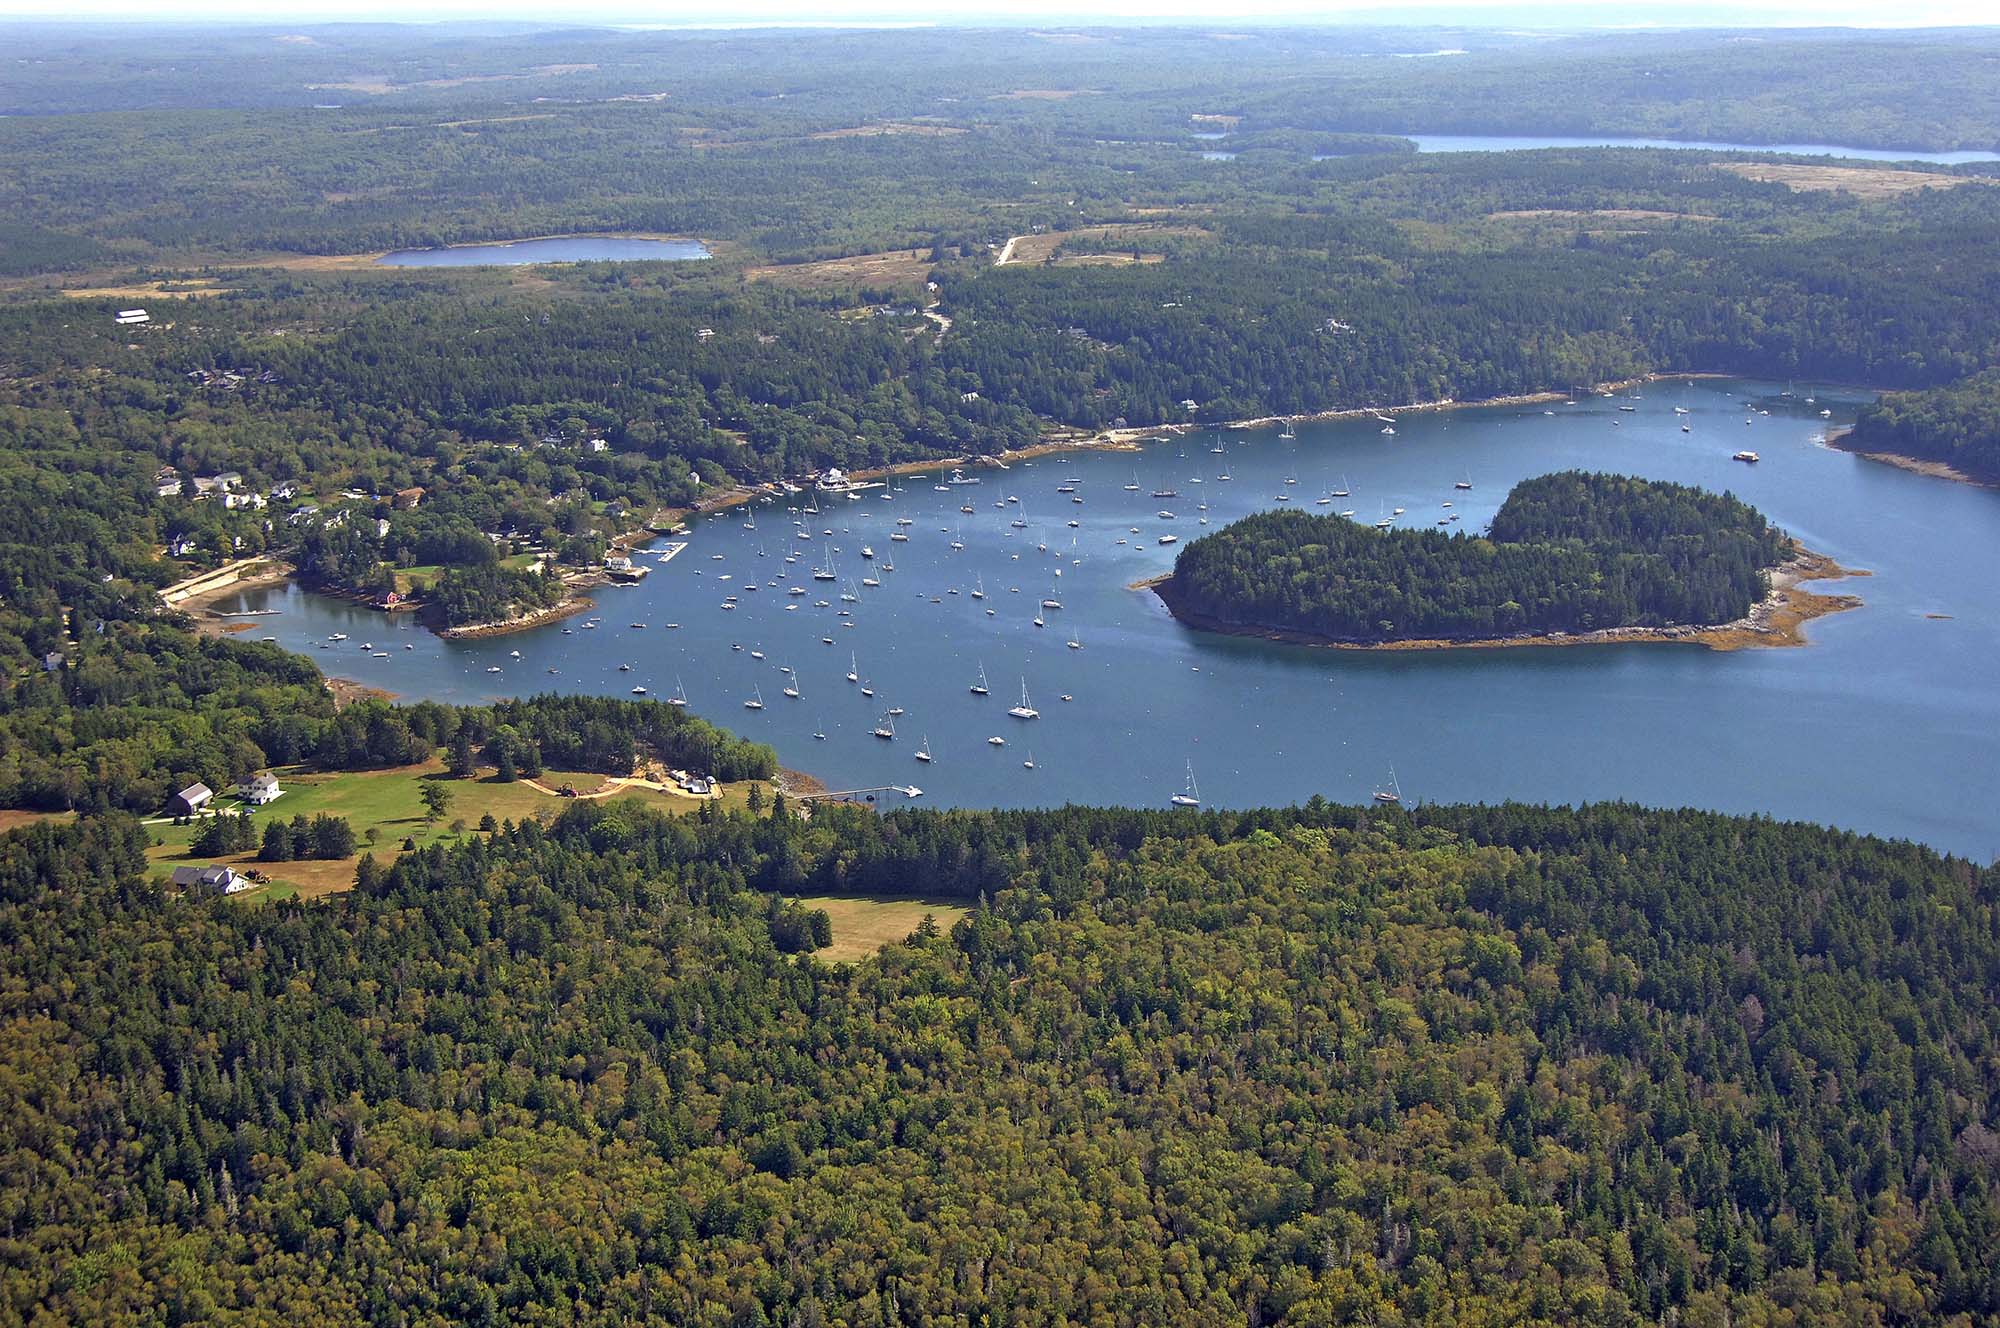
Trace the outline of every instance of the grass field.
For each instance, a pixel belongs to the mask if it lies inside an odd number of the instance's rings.
[[[1733,162],[1718,164],[1718,168],[1754,181],[1782,183],[1794,192],[1843,191],[1864,198],[1883,198],[1925,188],[1949,188],[1976,182],[1969,177],[1910,170],[1771,163]]]
[[[476,781],[453,780],[446,775],[442,761],[437,761],[385,770],[319,774],[278,773],[285,792],[277,801],[252,813],[255,822],[325,814],[347,818],[363,848],[385,864],[397,857],[406,838],[422,847],[453,838],[449,826],[461,818],[472,828],[488,812],[498,820],[554,819],[570,802],[521,782],[503,783],[489,776]],[[244,895],[245,902],[294,896],[312,898],[350,888],[357,858],[269,864],[272,886]],[[149,826],[155,843],[148,855],[158,876],[195,861],[186,854],[199,826],[159,824]],[[611,794],[606,801],[634,802],[675,813],[698,807],[698,800],[638,787],[628,787]],[[595,773],[550,770],[537,781],[552,790],[568,783],[584,794],[600,788],[606,777]],[[426,826],[420,788],[430,782],[440,783],[453,794],[449,808],[435,825]],[[749,784],[726,786],[721,801],[725,807],[741,807],[748,801]],[[255,851],[213,860],[239,867],[255,866]],[[376,830],[376,843],[367,843],[368,830]]]
[[[852,962],[864,959],[887,945],[899,943],[915,931],[926,915],[932,916],[941,930],[947,930],[968,912],[962,904],[940,899],[886,899],[843,896],[804,897],[798,901],[806,908],[824,910],[832,922],[832,943],[814,954],[826,962]]]
[[[866,286],[873,288],[893,286],[921,287],[930,272],[929,250],[908,249],[856,255],[842,258],[802,263],[745,267],[743,275],[748,281],[765,281],[801,289],[818,289]]]

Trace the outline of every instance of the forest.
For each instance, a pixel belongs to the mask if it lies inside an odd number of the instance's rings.
[[[1842,446],[1861,451],[1878,451],[1945,463],[1976,478],[2000,482],[2000,368],[1976,374],[1946,386],[1917,391],[1886,393],[1859,411],[1854,429],[1840,440]]]
[[[876,813],[844,808],[670,817],[601,803],[360,869],[353,893],[308,906],[166,896],[144,878],[142,830],[115,813],[0,836],[0,1096],[1,1312],[12,1321],[674,1323],[1979,1323],[2000,1313],[1995,1270],[2000,876],[1913,846],[1766,820],[1623,807],[1356,809],[1315,804],[1257,812]],[[973,910],[949,931],[928,924],[863,965],[820,963],[795,893],[884,888],[958,896]]]
[[[1182,547],[1162,596],[1175,613],[1200,626],[1294,632],[1332,641],[1365,643],[1418,639],[1474,640],[1627,627],[1721,624],[1741,618],[1769,592],[1768,570],[1789,555],[1791,541],[1738,499],[1672,483],[1605,474],[1565,472],[1526,479],[1512,488],[1485,535],[1406,529],[1379,530],[1352,519],[1283,509],[1252,515]]]

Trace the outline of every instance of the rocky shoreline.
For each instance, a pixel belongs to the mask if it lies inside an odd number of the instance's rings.
[[[1872,449],[1849,441],[1855,430],[1851,427],[1826,434],[1826,444],[1837,450],[1922,475],[1980,487],[2000,487],[2000,480],[1973,474],[1941,461],[1915,457],[1900,453]]]
[[[1802,626],[1813,619],[1862,606],[1858,595],[1820,593],[1802,589],[1804,582],[1866,576],[1867,572],[1844,568],[1827,556],[1799,548],[1793,557],[1771,571],[1772,591],[1743,618],[1724,624],[1612,628],[1580,633],[1528,633],[1496,638],[1431,638],[1382,641],[1346,640],[1290,629],[1229,623],[1192,611],[1175,594],[1172,573],[1138,582],[1128,588],[1155,593],[1170,615],[1187,627],[1223,634],[1338,650],[1383,652],[1400,651],[1475,650],[1644,643],[1691,644],[1722,651],[1758,647],[1789,647],[1809,644]]]
[[[587,612],[595,607],[595,601],[587,596],[576,596],[544,609],[522,616],[485,623],[466,625],[441,629],[437,633],[441,638],[454,640],[496,637],[528,630]]]

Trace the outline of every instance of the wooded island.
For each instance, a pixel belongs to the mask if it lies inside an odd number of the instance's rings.
[[[1527,479],[1513,489],[1485,535],[1373,528],[1345,518],[1280,510],[1253,515],[1184,547],[1159,593],[1179,618],[1205,628],[1295,633],[1338,643],[1377,644],[1408,640],[1482,641],[1511,636],[1729,623],[1745,617],[1771,590],[1769,571],[1793,552],[1792,541],[1741,500],[1678,484],[1572,471]]]

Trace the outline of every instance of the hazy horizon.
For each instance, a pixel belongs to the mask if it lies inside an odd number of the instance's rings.
[[[1868,0],[1814,4],[1779,0],[1751,6],[1701,3],[1522,3],[1518,0],[1456,0],[1452,3],[1389,7],[1376,3],[1329,7],[1306,0],[1265,0],[1220,16],[1212,5],[1186,0],[1105,0],[1087,9],[1022,7],[961,11],[940,17],[936,6],[909,0],[873,0],[866,4],[812,4],[794,0],[735,0],[727,5],[600,3],[558,6],[543,0],[424,0],[417,4],[393,4],[385,0],[276,6],[268,0],[180,0],[137,7],[133,0],[74,0],[53,13],[47,0],[0,0],[0,19],[48,22],[199,23],[309,26],[345,22],[416,24],[485,22],[656,28],[994,26],[1143,24],[1245,26],[1370,26],[1571,29],[1775,28],[1779,27],[1897,29],[1995,26],[1990,4],[1959,0],[1924,0],[1895,7]]]

